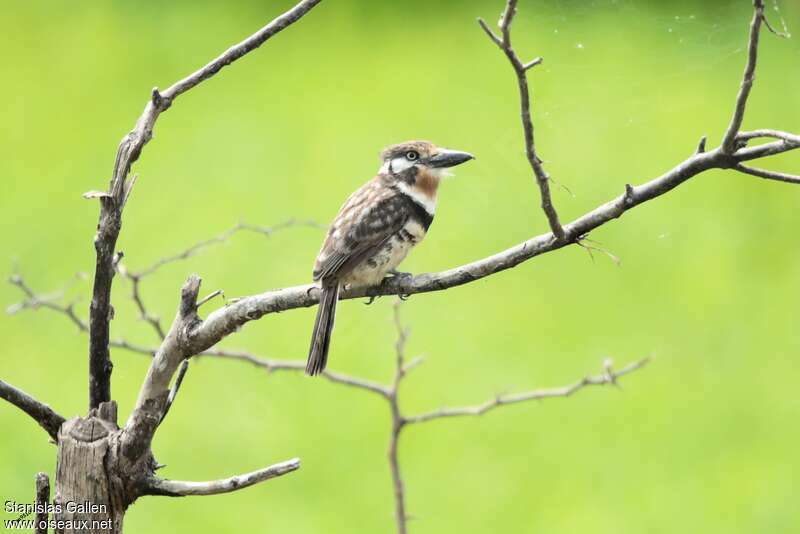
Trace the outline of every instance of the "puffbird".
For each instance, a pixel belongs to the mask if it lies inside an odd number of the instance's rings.
[[[442,177],[448,174],[447,169],[473,159],[470,153],[440,148],[427,141],[409,141],[386,148],[381,154],[382,164],[377,175],[353,193],[342,206],[330,226],[314,266],[312,279],[321,283],[321,297],[312,334],[306,370],[307,375],[318,375],[326,366],[340,288],[344,286],[372,286],[380,283],[388,273],[396,273],[395,269],[414,246],[424,238],[434,218],[438,189]]]

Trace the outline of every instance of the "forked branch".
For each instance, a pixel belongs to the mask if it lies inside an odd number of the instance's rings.
[[[741,129],[746,109],[746,105],[754,82],[758,56],[758,49],[761,25],[764,20],[764,5],[763,0],[753,0],[754,12],[750,27],[750,32],[748,46],[748,55],[743,77],[737,97],[732,118],[723,138],[721,146],[722,152],[726,154],[733,154],[736,148],[737,136]]]
[[[558,241],[563,241],[567,237],[561,225],[558,214],[552,200],[550,188],[550,178],[543,165],[542,161],[538,156],[535,144],[535,133],[531,115],[530,94],[527,76],[527,71],[542,62],[541,56],[524,63],[520,58],[511,44],[511,26],[516,13],[517,0],[507,0],[506,6],[498,23],[502,37],[497,36],[489,27],[483,19],[478,19],[479,24],[489,37],[505,54],[514,70],[517,80],[520,104],[520,113],[524,136],[526,156],[533,172],[540,191],[541,207],[547,218],[552,233]]]
[[[408,424],[421,423],[443,418],[466,416],[480,416],[498,407],[530,401],[571,396],[578,391],[591,386],[616,385],[619,378],[643,367],[650,362],[650,358],[645,358],[629,364],[617,372],[608,367],[603,374],[592,376],[587,376],[573,384],[556,388],[534,390],[515,394],[499,395],[479,405],[453,408],[441,408],[434,411],[406,417],[404,421]]]

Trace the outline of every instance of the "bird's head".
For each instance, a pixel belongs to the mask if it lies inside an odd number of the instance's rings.
[[[475,158],[471,153],[441,148],[427,141],[409,141],[385,148],[381,155],[383,163],[379,173],[389,179],[401,180],[412,183],[417,179],[418,175],[426,175],[437,179],[448,173],[449,168],[460,164]]]

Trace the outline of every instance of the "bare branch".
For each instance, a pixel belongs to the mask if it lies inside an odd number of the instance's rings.
[[[126,183],[132,165],[140,156],[142,150],[152,137],[155,124],[161,113],[167,110],[178,96],[209,78],[231,63],[262,45],[268,39],[297,21],[322,0],[302,0],[290,10],[276,18],[247,39],[231,47],[214,60],[162,92],[154,87],[151,97],[132,131],[123,138],[118,148],[107,196],[99,196],[101,208],[95,239],[96,265],[89,323],[90,331],[89,369],[90,408],[96,408],[102,402],[111,400],[110,378],[112,369],[109,348],[109,324],[112,313],[110,297],[115,269],[115,248],[122,224],[122,211],[130,195],[133,183]]]
[[[154,274],[161,268],[169,264],[190,258],[211,246],[224,243],[234,235],[240,232],[245,231],[256,233],[269,237],[281,230],[294,227],[302,227],[325,228],[314,221],[291,219],[272,226],[254,225],[242,222],[216,236],[196,243],[176,254],[157,259],[154,263],[140,271],[133,272],[124,264],[119,262],[116,267],[118,274],[131,281],[131,296],[140,314],[140,318],[149,324],[155,332],[159,340],[163,340],[166,334],[161,324],[159,317],[149,312],[142,296],[141,285],[143,278]],[[213,293],[198,303],[198,307],[222,293],[222,290],[218,290]]]
[[[153,478],[148,481],[148,487],[144,490],[144,494],[170,496],[177,497],[199,495],[214,495],[236,491],[286,474],[296,470],[300,467],[300,460],[296,458],[269,467],[248,473],[224,479],[201,482],[182,481]]]
[[[290,228],[303,227],[325,229],[326,227],[312,220],[305,220],[289,219],[289,220],[270,226],[255,225],[241,222],[229,229],[213,237],[199,241],[179,252],[159,259],[144,269],[134,272],[126,268],[124,276],[134,279],[140,279],[153,274],[166,265],[191,258],[209,247],[227,242],[232,237],[239,232],[252,232],[269,237],[282,230]]]
[[[214,357],[218,358],[244,361],[263,369],[270,373],[278,371],[284,371],[305,372],[305,363],[297,361],[264,359],[249,352],[220,349],[213,349],[199,353],[196,357]],[[384,397],[389,394],[389,388],[371,381],[327,370],[319,375],[331,382],[366,390]]]
[[[77,280],[84,278],[83,273],[78,273],[62,288],[57,291],[50,294],[38,294],[28,285],[20,274],[14,274],[9,279],[9,283],[17,287],[26,295],[26,299],[20,302],[8,306],[6,310],[8,314],[15,314],[27,309],[36,310],[41,308],[50,309],[66,316],[71,322],[77,326],[80,331],[88,331],[88,326],[84,320],[77,316],[74,309],[74,303],[66,304],[59,303],[68,288]]]
[[[528,401],[570,396],[578,391],[590,386],[615,385],[618,378],[644,367],[651,359],[646,358],[630,364],[616,372],[608,368],[604,374],[596,376],[588,376],[573,384],[557,388],[537,390],[509,395],[500,395],[479,405],[455,408],[442,408],[438,410],[413,416],[407,416],[405,420],[407,424],[415,424],[448,417],[471,416],[479,416],[500,406],[514,404]]]
[[[145,304],[140,291],[141,277],[138,275],[128,275],[122,263],[117,266],[118,273],[131,280],[131,298],[134,302],[140,314],[140,318],[149,324],[155,332],[159,340],[163,340],[166,335],[164,331],[159,318],[149,312]]]
[[[738,162],[747,161],[780,154],[800,148],[800,144],[783,140],[779,140],[774,142],[766,143],[751,147],[741,148],[734,153],[731,166]]]
[[[16,388],[5,382],[0,379],[0,397],[23,411],[36,421],[48,434],[54,442],[58,442],[58,432],[65,419],[46,404],[39,401],[23,391]]]
[[[786,25],[785,20],[781,19],[783,27],[783,31],[777,30],[769,21],[765,14],[762,19],[764,24],[770,32],[779,37],[787,39],[792,37]],[[775,7],[777,12],[777,0]]]
[[[149,450],[155,430],[162,419],[170,391],[170,382],[181,363],[192,355],[185,347],[186,333],[199,321],[196,305],[201,282],[199,277],[192,275],[182,287],[179,308],[171,327],[154,356],[140,391],[136,404],[120,437],[121,453],[127,461],[134,463]]]
[[[743,173],[766,179],[796,184],[800,184],[800,176],[775,171],[771,171],[758,168],[749,167],[742,164],[738,164],[733,168]]]
[[[405,486],[402,476],[399,459],[399,444],[402,431],[406,424],[406,420],[399,406],[399,386],[405,376],[407,369],[405,361],[405,350],[410,330],[402,324],[400,312],[401,299],[397,299],[393,307],[393,320],[397,336],[395,344],[395,358],[396,364],[393,382],[387,398],[389,402],[392,421],[388,452],[388,456],[392,478],[395,507],[395,520],[398,534],[406,534],[408,517],[406,509]]]
[[[758,46],[761,24],[764,19],[764,7],[763,0],[753,0],[754,12],[750,27],[748,50],[748,57],[741,85],[737,97],[733,116],[721,144],[722,152],[726,154],[733,154],[736,149],[736,138],[743,122],[747,101],[753,85],[757,63]]]
[[[157,348],[148,347],[140,345],[133,343],[121,338],[117,339],[110,340],[110,346],[126,350],[137,353],[146,354],[152,356],[154,356],[157,351]]]
[[[487,35],[497,46],[502,48],[503,44],[502,39],[495,34],[488,26],[486,22],[481,18],[477,18],[478,22],[480,26],[485,32]]]
[[[769,129],[758,129],[758,130],[739,132],[737,139],[741,141],[747,141],[758,138],[768,138],[781,139],[794,145],[800,145],[800,135],[797,135],[777,130]]]
[[[214,291],[202,299],[197,303],[198,309],[208,302],[221,295],[222,295],[224,300],[224,291],[220,289]]]
[[[161,419],[162,423],[166,417],[179,391],[188,368],[189,363],[189,359],[184,359],[180,366],[177,376],[168,396]]]
[[[663,175],[638,186],[627,185],[623,194],[600,206],[562,227],[561,238],[556,230],[533,238],[492,256],[439,273],[428,273],[409,278],[388,279],[378,286],[369,288],[357,287],[342,291],[340,299],[394,295],[406,295],[443,290],[469,283],[516,266],[537,256],[581,241],[591,232],[637,206],[665,194],[696,175],[712,169],[730,169],[744,161],[786,152],[800,147],[797,135],[771,130],[738,133],[755,66],[755,55],[752,50],[758,43],[759,16],[763,9],[763,4],[756,0],[756,10],[751,34],[751,52],[745,72],[744,90],[737,101],[736,113],[732,125],[733,139],[743,142],[757,137],[774,136],[778,141],[728,152],[721,147],[708,151],[702,142],[693,155]],[[214,312],[189,336],[194,353],[205,351],[247,322],[268,314],[318,304],[319,292],[314,286],[305,285],[282,289],[240,299],[231,305]],[[517,72],[521,64],[510,45],[510,25],[514,15],[516,4],[515,0],[508,0],[501,22],[502,38],[491,32],[485,22],[480,21],[481,26],[506,54]],[[519,83],[526,83],[523,71]],[[535,152],[532,164],[536,163]]]
[[[499,22],[502,39],[492,32],[482,19],[477,20],[481,27],[495,44],[504,52],[516,74],[518,85],[520,104],[520,112],[525,142],[526,155],[539,187],[541,200],[541,207],[547,218],[552,233],[558,241],[566,240],[566,235],[562,227],[556,210],[552,201],[550,189],[550,177],[544,168],[535,146],[535,138],[530,106],[530,97],[527,76],[527,71],[542,62],[542,58],[536,58],[526,63],[521,61],[511,43],[511,27],[516,11],[517,0],[508,0],[504,11]]]
[[[511,268],[538,256],[578,242],[593,231],[633,208],[663,195],[695,176],[711,169],[728,169],[740,162],[793,150],[799,146],[782,141],[737,150],[733,155],[724,154],[719,148],[693,155],[663,175],[641,185],[627,187],[624,193],[563,226],[567,240],[558,240],[552,233],[542,234],[491,256],[438,273],[426,273],[406,278],[389,278],[378,286],[348,288],[340,293],[340,300],[391,295],[410,295],[444,290],[473,282]],[[190,336],[192,352],[203,352],[245,324],[269,314],[318,304],[319,292],[315,285],[301,285],[241,298],[234,303],[213,312]]]

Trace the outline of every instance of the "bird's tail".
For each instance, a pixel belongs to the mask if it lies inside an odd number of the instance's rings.
[[[323,284],[322,288],[322,292],[312,335],[307,364],[305,371],[307,375],[316,375],[324,371],[326,366],[332,330],[333,330],[339,291],[339,284],[328,286]]]

